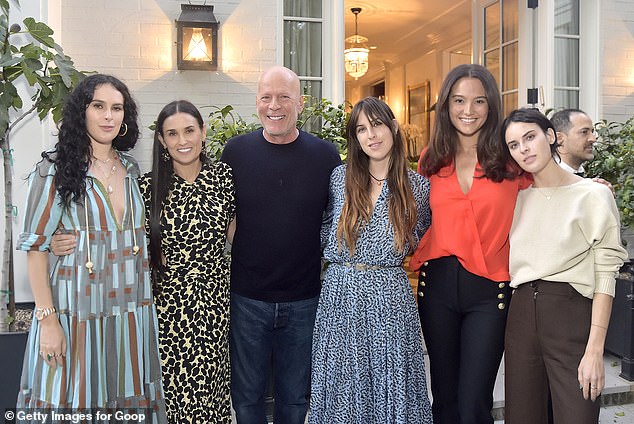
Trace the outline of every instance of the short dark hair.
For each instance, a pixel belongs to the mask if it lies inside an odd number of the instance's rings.
[[[560,132],[566,133],[572,128],[571,115],[574,113],[579,113],[583,114],[587,116],[585,112],[579,109],[573,108],[567,108],[569,109],[564,109],[553,114],[550,120],[554,126],[555,132],[559,131]]]
[[[519,122],[524,123],[532,123],[538,125],[542,131],[546,134],[550,128],[553,132],[556,140],[550,145],[551,155],[558,157],[557,147],[559,146],[555,128],[552,122],[541,112],[537,109],[533,108],[521,108],[511,111],[503,121],[502,126],[500,140],[503,145],[507,147],[505,136],[507,130],[511,123],[515,123]]]

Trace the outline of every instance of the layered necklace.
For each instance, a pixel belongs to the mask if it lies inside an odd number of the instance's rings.
[[[111,178],[115,173],[117,169],[117,162],[113,160],[116,159],[116,154],[113,150],[112,156],[104,160],[99,158],[93,155],[92,158],[96,160],[93,162],[105,178],[106,190],[108,194],[113,193],[114,189],[110,181]],[[109,171],[106,167],[110,166]]]

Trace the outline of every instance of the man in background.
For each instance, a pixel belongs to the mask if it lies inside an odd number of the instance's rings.
[[[550,119],[557,133],[557,139],[559,144],[558,151],[560,158],[559,165],[563,168],[580,176],[584,176],[583,162],[592,160],[594,156],[593,149],[593,145],[597,140],[594,129],[593,123],[589,116],[581,110],[577,109],[565,109],[555,113]]]

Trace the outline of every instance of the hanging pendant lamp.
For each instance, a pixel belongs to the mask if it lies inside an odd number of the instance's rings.
[[[345,39],[346,42],[351,44],[351,47],[344,50],[345,71],[351,76],[356,79],[366,74],[368,70],[369,50],[362,44],[368,42],[367,38],[358,34],[358,14],[363,10],[359,7],[355,7],[350,10],[355,16],[355,34]]]

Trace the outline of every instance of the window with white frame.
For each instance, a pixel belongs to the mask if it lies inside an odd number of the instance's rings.
[[[283,18],[284,24],[284,65],[295,72],[300,78],[302,93],[318,99],[322,99],[323,68],[322,63],[322,33],[324,20],[323,13],[322,0],[284,0]]]
[[[484,18],[483,65],[492,72],[498,83],[502,96],[504,113],[506,114],[518,106],[518,57],[519,35],[518,0],[498,0],[487,3],[483,8]]]
[[[579,108],[580,77],[579,72],[580,37],[580,7],[579,0],[555,0],[554,5],[554,94],[553,105],[554,109],[569,108]]]

